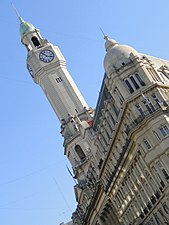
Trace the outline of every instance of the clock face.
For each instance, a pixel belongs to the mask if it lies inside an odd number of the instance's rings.
[[[39,57],[42,62],[49,63],[54,59],[54,53],[52,51],[48,50],[44,50],[40,52]]]
[[[32,69],[29,64],[27,64],[27,68],[29,72],[32,77],[33,78],[34,78],[34,74]]]

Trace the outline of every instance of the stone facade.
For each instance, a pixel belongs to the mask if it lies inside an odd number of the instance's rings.
[[[95,110],[89,108],[71,78],[66,68],[66,63],[58,47],[53,46],[50,42],[42,38],[37,30],[31,25],[20,19],[22,30],[22,42],[26,47],[28,51],[28,68],[35,82],[41,86],[50,102],[57,116],[61,123],[61,133],[64,139],[64,153],[70,161],[77,184],[74,188],[77,202],[78,203],[76,211],[72,215],[72,220],[74,225],[129,225],[133,224],[138,225],[158,225],[169,224],[169,61],[138,53],[136,50],[129,46],[119,44],[115,41],[105,36],[105,43],[106,53],[104,61],[105,73],[97,105]],[[70,100],[68,105],[66,96],[69,96]]]
[[[142,224],[146,225],[151,224],[169,224],[169,190],[168,186],[169,178],[169,116],[168,112],[169,94],[169,74],[164,72],[164,70],[168,71],[169,66],[169,62],[149,56],[138,53],[127,46],[121,46],[106,37],[109,46],[105,58],[105,69],[106,73],[104,77],[101,93],[95,113],[93,125],[95,140],[94,144],[97,148],[96,155],[98,160],[99,170],[98,181],[101,182],[103,200],[100,196],[96,204],[89,209],[90,214],[96,214],[90,210],[94,208],[97,212],[94,220],[83,224]],[[112,55],[117,53],[117,59]]]

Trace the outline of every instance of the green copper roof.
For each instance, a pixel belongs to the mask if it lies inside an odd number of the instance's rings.
[[[20,24],[20,33],[21,37],[25,36],[26,34],[32,31],[35,31],[35,27],[30,23],[29,22],[25,22],[22,18],[22,17],[19,16]]]

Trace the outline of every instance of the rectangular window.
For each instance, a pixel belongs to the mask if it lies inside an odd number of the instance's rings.
[[[149,105],[153,112],[155,111],[155,109],[151,102],[149,100]]]
[[[161,140],[161,138],[160,138],[158,133],[154,131],[153,132],[153,133],[157,140]]]
[[[162,174],[168,182],[169,179],[169,177],[168,173],[164,167],[164,164],[163,166],[162,162],[159,161],[156,163],[160,170],[161,170]]]
[[[151,218],[148,223],[148,225],[156,225],[153,219]]]
[[[136,106],[136,107],[140,113],[142,117],[144,117],[144,113],[142,109],[139,104],[137,105]]]
[[[129,81],[128,80],[124,80],[127,86],[130,93],[133,93],[134,91],[134,90]]]
[[[166,125],[160,128],[161,135],[162,134],[165,138],[165,136],[169,135],[169,129]]]
[[[169,180],[169,176],[167,172],[163,167],[162,169],[161,169],[166,179]]]
[[[130,79],[137,90],[138,89],[140,88],[136,81],[135,80],[133,76],[131,76]]]
[[[151,113],[155,111],[154,107],[149,100],[150,99],[147,99],[144,101],[143,102],[149,113]]]
[[[161,222],[156,212],[154,215],[157,225],[160,225],[161,223]]]
[[[164,210],[168,215],[169,213],[169,209],[166,203],[164,202],[162,205]]]
[[[144,143],[147,149],[151,149],[151,146],[149,142],[147,141],[149,140],[144,140]]]
[[[166,133],[169,134],[169,129],[166,125],[163,127]]]
[[[120,104],[122,104],[124,100],[124,98],[121,93],[117,87],[115,87],[114,93],[117,94],[118,97],[120,101]]]
[[[112,107],[114,111],[116,116],[118,117],[119,113],[119,111],[115,105],[113,103]]]
[[[63,80],[61,79],[63,78],[59,77],[57,78],[56,79],[57,83],[61,82]]]
[[[145,106],[150,114],[151,112],[152,114],[152,109],[148,106],[150,105],[144,102]]]
[[[153,94],[152,97],[159,107],[161,107],[159,100],[155,94]]]
[[[141,86],[145,86],[145,83],[144,82],[138,73],[135,73],[135,76],[141,85]]]

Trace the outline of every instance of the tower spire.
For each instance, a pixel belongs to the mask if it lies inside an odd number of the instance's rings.
[[[34,31],[35,31],[35,28],[31,23],[24,21],[18,12],[18,11],[12,2],[11,3],[11,4],[13,8],[15,13],[16,13],[17,17],[20,22],[20,34],[22,39],[23,37],[24,36],[29,32]]]
[[[104,37],[105,40],[108,36],[104,33],[103,29],[99,26],[100,30]]]
[[[18,11],[12,2],[11,3],[12,7],[14,10],[14,11],[16,14],[20,22],[20,23],[24,23],[24,21],[18,12]]]

